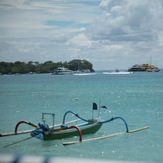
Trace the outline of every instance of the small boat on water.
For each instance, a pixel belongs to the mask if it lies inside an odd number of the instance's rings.
[[[69,126],[61,126],[60,128],[56,129],[54,129],[54,134],[51,134],[52,131],[45,132],[44,136],[44,140],[50,140],[61,139],[65,138],[79,135],[79,133],[80,131],[82,135],[88,134],[92,134],[96,132],[101,128],[102,124],[98,123],[98,120],[91,121],[91,120],[86,123],[81,124],[73,126],[67,127]]]
[[[0,137],[15,135],[31,133],[31,137],[35,137],[41,140],[50,140],[61,139],[69,137],[78,136],[79,134],[79,141],[66,142],[62,144],[64,145],[68,145],[78,143],[84,141],[82,142],[88,141],[102,139],[123,134],[136,132],[142,130],[149,128],[147,127],[146,127],[130,131],[129,131],[127,122],[121,117],[113,117],[107,120],[100,120],[100,118],[94,118],[94,110],[98,110],[97,108],[97,104],[95,103],[93,103],[92,119],[87,119],[83,118],[77,114],[71,111],[68,111],[64,114],[62,123],[57,125],[54,125],[54,121],[55,115],[54,113],[42,113],[42,121],[37,125],[27,121],[19,121],[15,127],[15,132],[13,133],[8,133],[0,134]],[[119,133],[111,135],[104,136],[95,138],[82,140],[82,135],[87,134],[92,134],[97,132],[101,127],[104,123],[107,123],[117,119],[121,119],[124,122],[126,131],[124,132]],[[29,130],[18,132],[18,126],[23,123],[27,124],[36,128],[35,130]],[[44,117],[46,115],[51,115],[52,117],[52,126],[48,127],[50,126],[45,122]],[[67,114],[72,114],[77,117],[77,119],[69,122],[65,122]],[[81,120],[85,122],[80,124],[68,126],[68,124],[70,124],[78,121]],[[108,107],[104,106],[100,107],[99,105],[99,114],[97,115],[100,115],[100,108],[108,109],[106,108]],[[30,138],[25,139],[26,140]]]
[[[73,71],[68,69],[69,68],[59,67],[57,70],[56,68],[52,74],[55,75],[72,75],[73,73]]]

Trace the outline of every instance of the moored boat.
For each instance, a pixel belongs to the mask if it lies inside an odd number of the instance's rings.
[[[55,114],[51,113],[42,113],[42,120],[38,125],[38,126],[35,130],[31,132],[31,136],[34,137],[38,138],[42,140],[52,140],[65,138],[73,136],[78,136],[80,131],[82,135],[94,133],[98,131],[101,127],[103,123],[100,123],[100,119],[99,118],[95,119],[88,119],[88,120],[83,118],[77,114],[71,111],[67,111],[64,115],[62,125],[58,126],[58,128],[55,128],[54,123],[54,118]],[[76,117],[85,122],[85,123],[75,125],[71,126],[66,125],[65,121],[67,114],[72,114],[76,116]],[[47,114],[54,116],[53,117],[53,124],[50,128],[46,123],[44,120],[44,115]]]
[[[100,108],[108,109],[107,108],[106,106],[99,106],[99,111],[98,118],[94,118],[94,110],[98,110],[97,108],[97,104],[93,103],[92,119],[85,119],[80,116],[72,111],[68,111],[64,114],[62,123],[57,125],[54,125],[54,121],[55,115],[54,113],[42,113],[42,121],[37,125],[27,121],[22,121],[18,122],[15,128],[15,132],[13,133],[8,133],[0,134],[0,137],[15,135],[31,133],[31,137],[25,139],[21,141],[18,141],[18,143],[27,140],[32,137],[35,137],[41,140],[50,140],[61,139],[69,137],[78,136],[79,134],[79,141],[75,141],[67,142],[63,143],[63,145],[67,145],[74,144],[76,143],[89,141],[102,139],[120,135],[128,133],[131,133],[143,130],[148,128],[149,127],[145,127],[134,130],[129,131],[127,122],[121,117],[113,117],[107,120],[100,120]],[[96,133],[101,127],[104,123],[107,123],[117,119],[121,119],[124,122],[126,131],[124,132],[94,138],[82,140],[82,135]],[[22,123],[23,123],[27,124],[36,128],[35,130],[30,130],[19,132],[18,131],[18,126]],[[52,115],[52,126],[48,127],[50,126],[45,122],[44,115],[48,114],[46,115]],[[65,122],[65,121],[67,114],[72,114],[78,118],[77,120],[74,120],[69,122]],[[79,121],[79,119],[83,121],[86,122],[81,124],[76,125],[72,125],[68,126],[68,124],[73,123]]]
[[[129,72],[136,72],[140,71],[145,72],[158,72],[161,70],[159,68],[151,64],[147,63],[148,64],[137,65],[137,64],[128,69]]]
[[[55,129],[54,132],[54,134],[50,133],[52,132],[45,132],[44,136],[44,140],[52,140],[65,138],[74,136],[78,136],[79,134],[78,130],[75,128],[71,128],[67,127],[65,128]],[[88,134],[92,134],[96,132],[101,128],[102,124],[102,123],[95,122],[93,123],[88,123],[90,122],[78,125],[74,125],[81,130],[82,135]]]
[[[68,69],[69,68],[59,67],[57,70],[56,68],[52,74],[55,75],[72,75],[73,73],[73,71]]]

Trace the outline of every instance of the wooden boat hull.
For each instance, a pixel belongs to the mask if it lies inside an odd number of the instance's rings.
[[[59,129],[58,131],[54,131],[53,135],[52,133],[48,134],[50,133],[45,133],[44,138],[44,140],[52,140],[65,138],[74,136],[78,136],[79,135],[79,131],[78,133],[77,129],[73,128],[69,129]],[[79,129],[80,127],[80,129],[82,133],[82,135],[87,134],[95,133],[96,132],[101,128],[102,124],[103,123],[95,123],[91,124],[85,124],[77,126]]]

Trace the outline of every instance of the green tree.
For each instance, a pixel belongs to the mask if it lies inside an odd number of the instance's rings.
[[[82,60],[76,59],[69,62],[63,62],[65,63],[60,62],[54,63],[51,61],[47,61],[43,63],[39,64],[39,62],[35,61],[37,62],[29,61],[28,63],[17,61],[15,63],[9,62],[0,62],[0,73],[3,74],[10,74],[8,73],[14,74],[19,73],[23,74],[31,72],[40,73],[50,73],[52,72],[59,67],[63,67],[68,68],[74,71],[79,70],[90,69],[90,71],[93,71],[92,67],[94,66],[89,62],[86,60]]]
[[[92,72],[95,71],[93,69],[93,65],[89,62],[87,60],[83,60],[75,59],[73,60],[68,63],[69,67],[69,69],[74,70],[72,71],[82,70],[80,71],[88,69]]]
[[[14,63],[8,62],[0,62],[0,73],[2,74],[6,74],[11,73],[11,68],[13,64]]]
[[[71,70],[75,71],[80,70],[81,64],[81,60],[77,59],[75,59],[69,62],[68,63],[70,71]]]
[[[29,61],[27,65],[28,72],[35,72],[35,67],[36,69],[35,63],[33,61]]]

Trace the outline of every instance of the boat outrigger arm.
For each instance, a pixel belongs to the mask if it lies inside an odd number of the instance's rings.
[[[128,129],[128,127],[127,122],[121,117],[113,117],[108,120],[103,121],[99,121],[97,120],[99,119],[93,119],[87,120],[83,118],[77,114],[71,111],[67,111],[64,115],[63,120],[62,124],[63,122],[63,126],[65,123],[65,119],[67,114],[70,113],[74,115],[78,118],[86,122],[92,123],[96,121],[98,121],[98,122],[99,123],[103,124],[104,123],[110,122],[117,119],[121,119],[125,124],[126,128],[126,132],[130,131]]]
[[[79,136],[79,141],[75,141],[65,142],[61,143],[64,145],[69,145],[78,143],[83,142],[91,141],[96,140],[103,139],[111,137],[120,135],[124,134],[137,132],[143,130],[150,128],[148,126],[141,128],[133,130],[131,130],[129,131],[127,122],[121,117],[113,117],[108,120],[102,121],[98,120],[100,119],[94,120],[96,119],[87,120],[83,118],[71,111],[69,111],[65,113],[63,120],[63,125],[65,122],[65,118],[68,113],[72,113],[73,114],[77,117],[86,122],[93,123],[94,123],[96,120],[98,124],[102,124],[110,122],[117,119],[121,119],[124,123],[126,128],[126,132],[117,133],[113,134],[100,137],[93,138],[82,140],[82,133],[80,129],[81,128],[79,128],[75,126],[70,127],[73,128],[73,127],[77,129]]]
[[[36,128],[39,126],[37,125],[27,121],[21,121],[16,124],[14,132],[10,133],[4,133],[0,134],[0,137],[10,136],[24,134],[30,133],[34,130],[33,129],[31,130],[19,131],[20,132],[17,131],[20,124],[24,123]],[[68,124],[75,123],[81,120],[79,119],[75,119],[77,120],[73,120],[65,123],[67,125]],[[54,125],[54,128],[62,126],[62,122],[61,124]]]

